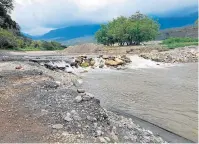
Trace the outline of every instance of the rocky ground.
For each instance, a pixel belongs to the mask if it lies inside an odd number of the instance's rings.
[[[71,46],[62,51],[57,52],[62,55],[77,55],[81,54],[90,55],[116,55],[133,54],[137,54],[150,52],[153,50],[163,51],[165,50],[160,44],[159,46],[160,41],[151,41],[153,42],[149,42],[142,44],[144,45],[136,46],[122,46],[122,47],[117,45],[113,46],[106,46],[95,44],[90,43],[73,46]]]
[[[44,54],[41,56],[33,54],[28,55],[24,53],[15,54],[8,52],[0,53],[0,124],[0,142],[77,142],[100,142],[104,143],[123,142],[152,143],[161,143],[166,142],[158,136],[156,136],[151,132],[140,127],[134,123],[132,119],[128,119],[122,116],[117,115],[104,109],[100,105],[100,101],[96,99],[93,95],[85,92],[85,90],[77,90],[76,86],[78,86],[78,74],[73,70],[83,68],[84,72],[86,67],[95,68],[107,68],[105,67],[115,68],[119,70],[124,68],[128,64],[132,62],[127,55],[138,54],[142,57],[156,61],[163,62],[196,62],[198,57],[197,47],[189,47],[187,48],[177,49],[169,51],[166,51],[162,49],[132,49],[130,48],[122,50],[126,52],[119,54],[112,54],[92,56],[91,57],[83,55],[70,57],[53,53],[53,56],[47,56]]]
[[[190,47],[178,48],[177,48],[173,50],[166,51],[160,52],[156,50],[152,51],[149,53],[142,53],[138,55],[146,59],[150,59],[157,62],[174,63],[183,63],[194,62],[198,62],[199,53],[198,52],[198,46],[188,46]]]
[[[160,46],[161,41],[151,41],[153,42],[149,42],[142,44],[144,45],[136,46],[122,46],[124,47],[116,46],[111,46],[113,47],[99,45],[95,44],[86,44],[70,47],[60,52],[63,55],[75,54],[76,55],[79,53],[89,55],[87,54],[100,55],[138,55],[146,59],[150,59],[154,61],[160,62],[171,63],[183,63],[194,62],[198,62],[198,46],[190,46],[179,48],[174,49],[170,49],[166,48],[161,45]]]
[[[14,61],[10,62],[1,62],[0,65],[0,110],[1,117],[0,118],[0,142],[68,142],[66,143],[89,142],[93,143],[96,142],[106,143],[121,142],[160,143],[164,142],[160,137],[154,136],[152,132],[144,129],[135,124],[132,119],[128,119],[126,118],[107,111],[100,106],[100,101],[94,98],[92,94],[87,93],[82,89],[76,89],[73,78],[75,77],[74,75],[62,72],[49,70],[44,67],[32,62],[21,62]]]

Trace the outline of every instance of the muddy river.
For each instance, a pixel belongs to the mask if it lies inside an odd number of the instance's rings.
[[[176,65],[170,66],[161,66],[158,64],[154,64],[147,61],[137,60],[138,62],[129,65],[128,69],[119,71],[117,70],[112,70],[108,69],[104,70],[97,70],[91,71],[83,75],[83,82],[82,87],[91,93],[95,94],[96,97],[101,100],[101,105],[105,107],[106,109],[122,113],[122,114],[136,117],[144,120],[155,125],[178,135],[189,140],[197,142],[198,128],[198,77],[197,70],[198,68],[197,63],[183,64]],[[171,142],[179,142],[174,140],[175,136]],[[169,139],[167,136],[167,140]],[[187,141],[180,141],[183,142]]]

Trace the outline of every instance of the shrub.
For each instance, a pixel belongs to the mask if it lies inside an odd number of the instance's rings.
[[[186,37],[188,38],[172,37],[174,38],[169,38],[163,41],[162,44],[166,45],[168,47],[166,48],[172,49],[182,47],[194,45],[198,45],[198,39],[194,38],[192,38]]]
[[[21,50],[28,50],[26,51],[35,50],[61,50],[65,48],[65,46],[62,46],[60,43],[56,42],[38,41],[34,41],[30,39],[20,35],[17,35],[10,31],[0,28],[0,49],[4,49]]]
[[[12,48],[17,47],[17,43],[18,45],[17,40],[17,39],[15,35],[11,32],[8,31],[1,28],[0,29],[0,49],[14,49]]]
[[[190,38],[188,37],[184,38],[176,37],[171,37],[173,38],[169,38],[163,41],[162,43],[164,44],[168,44],[179,43],[192,42],[198,42],[198,39],[194,38]]]

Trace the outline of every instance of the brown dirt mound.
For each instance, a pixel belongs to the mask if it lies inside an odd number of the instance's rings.
[[[79,45],[73,46],[71,46],[62,51],[61,50],[61,54],[65,55],[70,54],[107,54],[111,55],[111,54],[115,55],[124,54],[138,54],[142,53],[151,52],[153,50],[155,50],[162,51],[163,49],[160,45],[156,44],[151,44],[136,46],[116,46],[118,45],[112,46],[106,46],[98,44],[88,43],[86,44]]]
[[[103,48],[103,45],[94,44],[92,43],[87,43],[89,44],[84,44],[73,46],[71,46],[64,50],[64,53],[95,53],[99,51]]]

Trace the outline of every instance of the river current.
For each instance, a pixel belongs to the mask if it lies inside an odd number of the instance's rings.
[[[133,62],[129,65],[126,70],[117,70],[105,69],[101,70],[99,69],[90,71],[83,75],[83,80],[82,87],[89,92],[94,94],[97,98],[101,100],[101,105],[107,109],[113,111],[119,112],[125,114],[134,116],[156,125],[192,141],[197,142],[198,134],[198,67],[198,63],[181,64],[177,64],[173,65],[169,64],[156,63],[149,60],[145,60],[136,56],[131,58]]]

